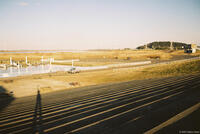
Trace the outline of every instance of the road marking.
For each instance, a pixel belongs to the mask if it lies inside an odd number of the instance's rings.
[[[200,109],[200,103],[198,103],[193,106],[174,116],[168,120],[157,126],[151,129],[144,133],[145,134],[151,134],[156,132],[160,130],[169,125],[174,123],[187,116],[198,109],[199,107]]]

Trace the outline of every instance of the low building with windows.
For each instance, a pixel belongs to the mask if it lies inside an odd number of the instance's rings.
[[[197,45],[195,44],[187,44],[189,45],[185,45],[184,48],[184,52],[187,53],[196,53]]]

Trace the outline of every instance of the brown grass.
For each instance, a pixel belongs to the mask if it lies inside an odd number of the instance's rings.
[[[31,60],[40,60],[42,55],[44,58],[48,58],[53,57],[56,59],[101,59],[105,58],[112,59],[116,59],[116,57],[119,59],[127,59],[127,57],[130,57],[134,59],[139,58],[147,58],[147,56],[154,55],[161,56],[159,57],[166,58],[170,58],[170,54],[167,52],[159,50],[112,50],[108,51],[95,51],[77,52],[66,52],[48,53],[18,53],[0,54],[1,60],[6,59],[4,60],[9,60],[10,57],[13,57],[13,60],[25,60],[25,56],[28,56],[28,59]]]
[[[67,52],[47,53],[14,53],[4,54],[0,54],[0,64],[5,63],[9,63],[9,59],[11,56],[13,60],[16,61],[20,61],[21,64],[25,64],[25,56],[29,57],[28,58],[28,61],[32,64],[36,64],[40,63],[41,58],[43,55],[44,59],[50,58],[53,58],[57,60],[79,59],[82,60],[78,63],[75,62],[75,65],[85,66],[104,65],[109,64],[113,64],[113,62],[126,62],[138,60],[146,60],[158,58],[162,60],[167,60],[171,58],[172,58],[172,54],[167,51],[157,50],[110,50],[108,51],[96,51],[76,52]],[[95,60],[99,60],[97,59],[101,59],[101,60],[105,59],[105,60],[104,64],[103,62],[95,61]],[[72,63],[61,63],[68,65]],[[108,59],[110,59],[110,62],[106,61]],[[88,60],[92,60],[94,61],[86,61]]]
[[[157,65],[152,67],[134,68],[131,67],[127,68],[112,69],[96,71],[86,72],[82,72],[79,74],[66,74],[64,75],[56,73],[50,78],[62,81],[76,81],[83,84],[80,85],[85,85],[85,83],[89,84],[97,84],[113,82],[120,82],[125,81],[142,79],[153,78],[165,77],[172,76],[194,73],[200,72],[200,60],[195,60],[193,61],[192,61],[173,63],[161,65]]]
[[[200,60],[192,60],[194,61],[181,62],[159,65],[145,67],[139,68],[129,67],[125,68],[116,68],[103,70],[93,71],[87,71],[76,74],[69,74],[66,72],[61,72],[45,74],[41,74],[30,76],[22,76],[11,78],[4,78],[0,80],[0,86],[4,87],[10,91],[14,91],[14,94],[18,93],[19,96],[34,95],[32,94],[37,93],[37,85],[40,85],[42,89],[42,92],[49,92],[57,90],[70,88],[84,86],[94,85],[98,84],[116,82],[120,82],[134,80],[138,80],[152,78],[157,78],[164,77],[181,75],[193,73],[200,73]],[[149,56],[159,56],[162,58],[170,58],[171,53],[175,55],[181,53],[178,51],[176,52],[169,52],[153,50],[152,51],[148,50],[134,51],[130,50],[124,51],[114,50],[116,51],[106,51],[104,55],[108,56],[113,57],[117,55],[120,58],[126,57],[125,54],[133,58],[138,56],[142,59],[141,57],[146,58]],[[95,52],[91,51],[84,55],[88,58],[102,58],[103,52]],[[62,58],[70,58],[68,54],[64,54]],[[62,55],[53,54],[58,57]],[[97,62],[92,64],[98,64]],[[40,56],[42,54],[37,54]],[[93,55],[89,54],[93,53]],[[21,56],[23,55],[18,55]]]

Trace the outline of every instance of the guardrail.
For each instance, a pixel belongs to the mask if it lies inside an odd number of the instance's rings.
[[[134,69],[145,67],[151,67],[157,65],[161,65],[173,63],[177,63],[185,61],[191,61],[196,59],[200,59],[200,57],[195,57],[193,58],[185,59],[179,60],[169,61],[165,62],[157,63],[146,65],[139,66],[135,67],[128,67]],[[115,70],[117,70],[116,68]]]
[[[151,64],[151,61],[142,61],[140,62],[136,62],[126,63],[116,64],[106,65],[109,67],[120,67],[129,66],[138,65]]]

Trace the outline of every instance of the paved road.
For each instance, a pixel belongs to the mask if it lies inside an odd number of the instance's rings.
[[[0,121],[0,134],[9,133],[17,133],[21,134],[38,133],[55,133],[78,134],[134,134],[146,132],[175,116],[183,111],[192,107],[200,102],[200,74],[190,75],[157,79],[142,80],[119,83],[114,83],[103,85],[86,87],[40,95],[39,91],[37,96],[26,97],[18,99],[14,99],[8,102],[1,102]],[[182,127],[183,131],[185,128],[197,130],[198,128],[200,131],[200,119],[195,117],[200,114],[198,109],[192,118],[187,119],[187,117],[180,120],[174,124],[176,126],[185,120],[188,121],[181,124],[181,127],[173,127],[173,124],[155,132],[159,133],[167,133],[169,129],[170,133],[178,133]]]

